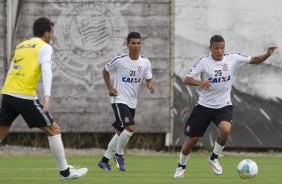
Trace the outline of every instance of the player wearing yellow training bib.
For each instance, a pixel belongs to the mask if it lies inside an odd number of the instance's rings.
[[[86,168],[79,168],[69,167],[65,157],[64,148],[61,137],[60,126],[54,121],[49,112],[49,106],[51,98],[52,70],[51,71],[52,61],[52,47],[48,44],[53,35],[53,24],[47,17],[41,17],[34,21],[33,28],[34,38],[22,42],[16,46],[13,59],[10,65],[6,80],[1,91],[2,99],[0,113],[0,142],[8,135],[10,127],[18,115],[22,116],[30,128],[36,127],[44,131],[48,137],[49,146],[55,158],[62,180],[69,180],[82,177],[89,170]],[[36,90],[38,82],[42,75],[44,98],[43,106],[39,101],[36,95]]]
[[[1,92],[3,94],[20,94],[30,96],[36,96],[36,89],[38,81],[41,75],[41,69],[39,61],[39,52],[40,49],[44,51],[49,49],[46,42],[45,42],[40,39],[32,38],[34,39],[27,40],[18,44],[15,50],[14,56],[6,79],[5,84]],[[41,56],[40,60],[42,60]]]

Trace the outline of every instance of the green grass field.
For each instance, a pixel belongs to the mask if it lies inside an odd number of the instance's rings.
[[[68,156],[68,163],[75,165],[88,166],[89,172],[83,178],[70,182],[76,184],[131,184],[174,184],[176,183],[197,184],[277,184],[282,182],[282,156],[276,156],[272,157],[267,155],[263,156],[225,156],[219,159],[223,168],[223,175],[219,176],[214,175],[207,161],[208,155],[193,153],[189,161],[189,165],[186,171],[186,176],[182,179],[174,179],[173,176],[178,160],[177,153],[169,155],[145,155],[125,155],[125,161],[127,168],[127,172],[119,172],[112,164],[113,172],[105,172],[97,167],[97,163],[102,156]],[[0,156],[0,184],[51,184],[62,183],[59,179],[58,173],[52,156]],[[244,158],[249,158],[255,160],[259,168],[259,173],[254,179],[246,180],[239,178],[236,171],[237,164]]]

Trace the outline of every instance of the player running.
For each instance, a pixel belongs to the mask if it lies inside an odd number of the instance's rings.
[[[2,98],[0,113],[0,142],[7,136],[11,125],[18,115],[22,116],[30,128],[36,127],[44,131],[48,137],[48,140],[51,151],[56,160],[57,166],[60,172],[61,180],[70,180],[82,177],[89,170],[86,168],[78,168],[70,167],[67,163],[65,156],[64,148],[61,137],[60,127],[53,119],[49,112],[49,108],[51,99],[52,69],[52,47],[48,44],[53,36],[53,23],[47,17],[41,17],[36,19],[33,25],[33,30],[34,38],[22,42],[17,45],[15,50],[13,59],[10,65],[9,71],[1,92]],[[44,90],[44,103],[41,105],[36,94],[36,89],[42,73],[43,88]]]
[[[245,56],[241,54],[233,53],[225,54],[225,42],[222,36],[218,35],[213,35],[210,40],[210,46],[211,54],[199,60],[185,78],[184,83],[191,86],[200,86],[202,89],[198,102],[192,111],[190,116],[187,121],[184,132],[188,137],[182,146],[182,147],[179,157],[179,163],[173,178],[183,178],[187,162],[191,154],[193,148],[204,134],[211,121],[218,127],[218,136],[214,146],[213,151],[208,161],[216,175],[221,175],[223,171],[218,159],[218,155],[222,152],[226,143],[231,130],[233,112],[233,108],[230,97],[234,66],[245,63],[256,64],[264,62],[267,58],[271,56],[277,47],[269,47],[266,53],[262,55],[254,57],[249,56]],[[201,77],[201,81],[195,78],[200,75]]]
[[[116,119],[112,126],[116,129],[116,133],[111,140],[105,153],[98,165],[102,169],[108,171],[112,170],[109,164],[109,161],[114,154],[114,160],[118,169],[121,171],[125,171],[126,169],[123,156],[123,151],[130,138],[133,134],[135,130],[135,123],[134,119],[135,111],[137,104],[137,93],[143,80],[146,80],[146,87],[151,91],[149,92],[154,93],[154,87],[152,83],[152,72],[151,65],[149,59],[141,55],[140,56],[141,44],[141,37],[140,33],[136,32],[132,32],[128,34],[127,40],[127,44],[129,53],[117,57],[105,65],[103,72],[103,77],[109,93],[111,97],[111,102],[114,113]],[[111,84],[109,72],[115,72],[115,78],[114,85]]]

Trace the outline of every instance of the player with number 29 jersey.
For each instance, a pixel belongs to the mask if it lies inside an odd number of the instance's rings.
[[[235,66],[250,62],[252,56],[245,56],[241,54],[234,53],[224,54],[222,61],[216,61],[212,58],[211,54],[199,60],[194,67],[190,71],[186,77],[192,77],[194,78],[201,74],[202,80],[206,80],[210,82],[211,86],[208,90],[201,89],[201,92],[198,103],[203,106],[211,108],[218,109],[228,105],[232,105],[230,95],[232,85],[233,73]]]

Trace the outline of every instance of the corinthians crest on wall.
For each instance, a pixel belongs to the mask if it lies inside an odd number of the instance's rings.
[[[122,46],[125,42],[125,38],[128,33],[128,28],[125,23],[118,7],[111,6],[109,3],[105,4],[101,2],[89,1],[84,2],[79,1],[75,2],[62,4],[60,8],[62,12],[55,26],[55,36],[53,45],[55,52],[54,52],[56,68],[58,69],[60,74],[62,74],[71,80],[75,81],[85,86],[86,89],[90,91],[98,84],[102,84],[102,79],[98,80],[97,79],[101,74],[101,69],[111,58],[122,50]]]

